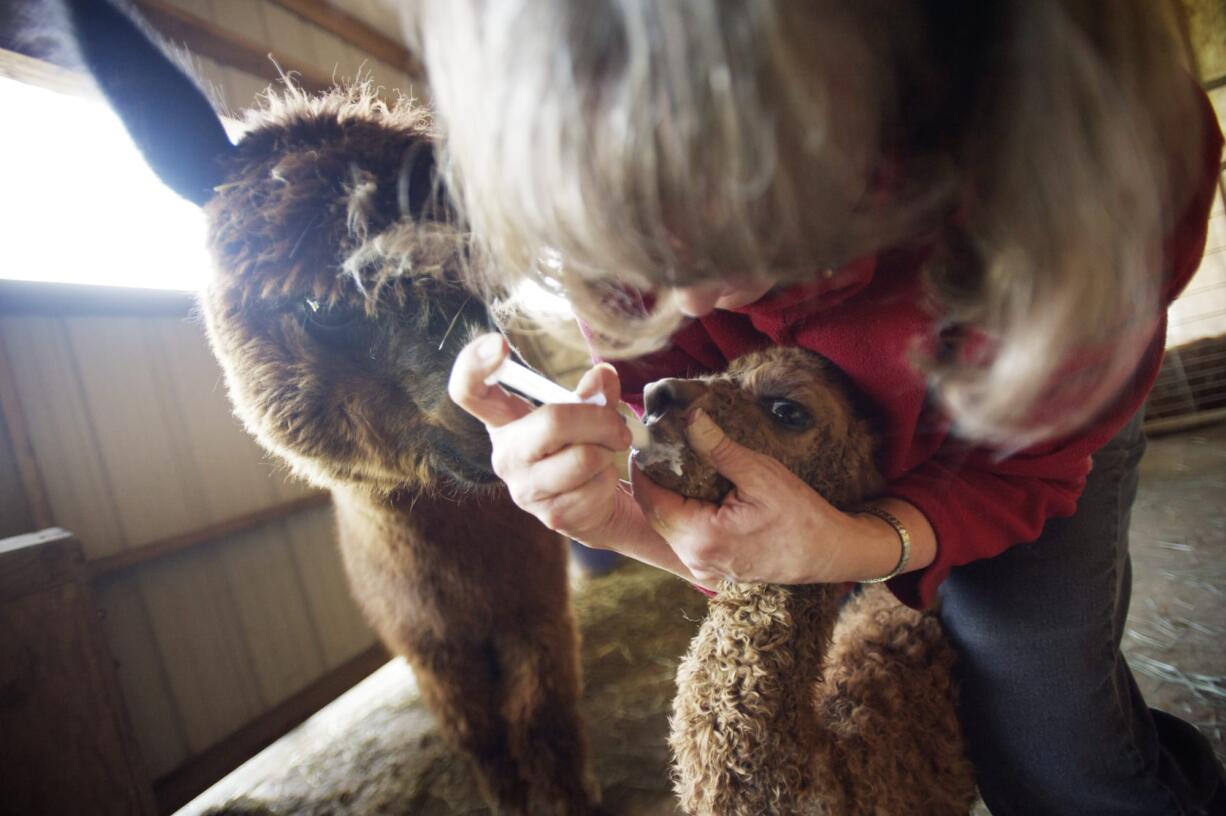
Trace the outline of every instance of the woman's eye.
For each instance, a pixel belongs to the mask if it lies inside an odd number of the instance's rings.
[[[769,398],[763,401],[767,410],[773,420],[779,424],[791,430],[801,430],[806,429],[812,425],[813,420],[807,409],[798,403],[790,400],[778,398]]]

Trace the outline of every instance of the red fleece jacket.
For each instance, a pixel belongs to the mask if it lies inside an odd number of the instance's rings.
[[[668,348],[638,360],[615,363],[621,377],[624,399],[640,412],[643,386],[657,379],[722,371],[738,356],[769,345],[798,346],[818,352],[836,364],[878,408],[883,432],[879,463],[889,486],[884,493],[910,502],[925,514],[936,534],[938,548],[933,564],[890,581],[890,588],[901,601],[919,609],[930,605],[940,584],[953,567],[1000,554],[1012,546],[1037,539],[1048,519],[1073,515],[1091,467],[1091,455],[1111,439],[1141,407],[1157,374],[1163,353],[1166,325],[1165,313],[1155,321],[1151,339],[1130,380],[1113,404],[1077,435],[1023,450],[1002,459],[998,452],[972,446],[951,434],[948,420],[927,396],[925,381],[909,361],[915,340],[934,336],[934,315],[925,308],[920,274],[928,249],[888,251],[810,283],[776,291],[748,306],[695,319],[674,335]],[[1166,305],[1176,297],[1197,269],[1204,249],[1208,217],[1218,177],[1222,138],[1210,111],[1205,148],[1206,173],[1191,202],[1166,244],[1163,296]]]

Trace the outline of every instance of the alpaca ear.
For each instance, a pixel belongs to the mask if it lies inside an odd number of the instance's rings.
[[[130,8],[120,9],[107,0],[65,0],[75,40],[85,63],[151,168],[168,187],[199,206],[208,201],[224,178],[221,160],[235,150],[208,98],[184,70],[166,54]]]

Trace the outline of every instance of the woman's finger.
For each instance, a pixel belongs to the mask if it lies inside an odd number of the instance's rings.
[[[525,400],[509,394],[497,385],[487,385],[485,381],[506,358],[509,352],[505,339],[500,334],[492,333],[478,337],[465,346],[458,355],[451,372],[447,391],[455,403],[481,421],[489,428],[498,428],[525,416],[532,411],[533,406]]]
[[[640,506],[653,529],[672,544],[682,536],[708,528],[714,515],[719,509],[717,505],[687,498],[675,492],[659,486],[636,466],[631,464],[631,481],[634,499]]]
[[[607,406],[617,406],[620,401],[620,381],[616,370],[612,365],[602,362],[594,366],[583,375],[575,389],[575,393],[582,398],[589,397],[598,393],[604,395]]]
[[[616,411],[610,408],[580,404],[554,404],[542,406],[513,424],[497,429],[497,443],[502,444],[504,440],[513,442],[515,453],[522,461],[528,463],[541,460],[568,446],[575,445],[599,445],[611,451],[625,450],[630,442],[630,433]]]
[[[771,466],[775,463],[771,458],[742,446],[728,437],[702,409],[696,409],[686,428],[687,440],[695,453],[706,461],[743,493],[758,495],[769,493],[772,481],[778,478],[778,468]]]
[[[529,486],[522,492],[521,497],[524,501],[534,503],[544,501],[560,494],[576,491],[605,469],[617,474],[616,464],[619,454],[599,445],[571,445],[556,453],[530,465],[522,480]]]
[[[607,523],[616,506],[615,502],[610,500],[617,490],[618,474],[610,467],[599,472],[578,488],[558,495],[538,504],[531,512],[544,524],[551,529],[580,539],[587,532],[601,527]]]

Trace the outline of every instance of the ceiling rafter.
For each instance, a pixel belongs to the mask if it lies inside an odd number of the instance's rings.
[[[368,54],[416,78],[423,76],[422,67],[416,57],[399,42],[381,32],[365,21],[323,0],[268,0],[273,3],[326,30]]]
[[[269,48],[258,42],[223,28],[208,20],[185,11],[162,0],[136,0],[136,4],[144,16],[155,29],[170,41],[183,43],[191,52],[255,76],[275,82],[281,78],[281,72],[295,74],[297,82],[305,89],[315,92],[326,91],[333,86],[332,78],[315,68]]]

